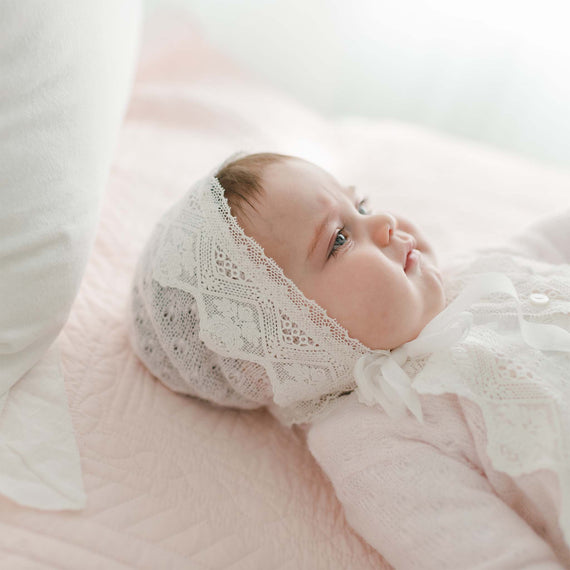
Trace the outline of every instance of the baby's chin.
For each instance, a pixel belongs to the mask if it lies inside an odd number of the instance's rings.
[[[370,350],[394,350],[407,343],[415,339],[423,329],[425,325],[421,324],[420,326],[402,331],[397,337],[393,337],[389,339],[380,337],[378,338],[358,338],[359,341]]]
[[[426,310],[421,320],[414,326],[407,329],[396,339],[391,339],[392,342],[386,342],[386,339],[381,340],[377,338],[377,342],[363,343],[372,350],[393,350],[417,338],[426,326],[439,314],[445,309],[445,296],[441,288],[441,297],[434,300],[434,304]]]

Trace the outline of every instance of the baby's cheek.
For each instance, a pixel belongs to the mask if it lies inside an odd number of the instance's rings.
[[[357,287],[349,278],[339,277],[336,275],[330,274],[325,277],[315,281],[303,291],[305,295],[318,303],[322,308],[326,310],[328,315],[336,320],[345,328],[350,332],[357,320],[355,315],[360,314],[361,310],[362,300]]]

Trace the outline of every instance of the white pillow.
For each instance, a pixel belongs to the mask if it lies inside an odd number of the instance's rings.
[[[81,280],[94,239],[102,199],[118,134],[130,92],[136,62],[141,22],[140,0],[71,1],[67,0],[6,0],[2,3],[0,22],[0,397],[34,365],[53,342],[66,321]]]

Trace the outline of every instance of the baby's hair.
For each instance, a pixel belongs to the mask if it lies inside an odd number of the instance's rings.
[[[257,153],[244,156],[226,164],[215,175],[221,185],[233,215],[237,217],[238,213],[245,215],[244,208],[245,203],[255,210],[253,199],[263,191],[261,180],[264,168],[270,165],[293,157],[286,155],[274,153]]]

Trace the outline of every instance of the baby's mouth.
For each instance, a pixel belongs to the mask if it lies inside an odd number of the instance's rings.
[[[408,271],[418,266],[420,262],[421,252],[414,248],[407,254],[404,267],[404,271],[408,274]]]
[[[403,266],[405,273],[415,264],[417,264],[418,258],[420,254],[419,250],[416,249],[417,243],[414,237],[410,236],[412,240],[406,243],[406,247],[407,251],[404,258],[403,262]]]

